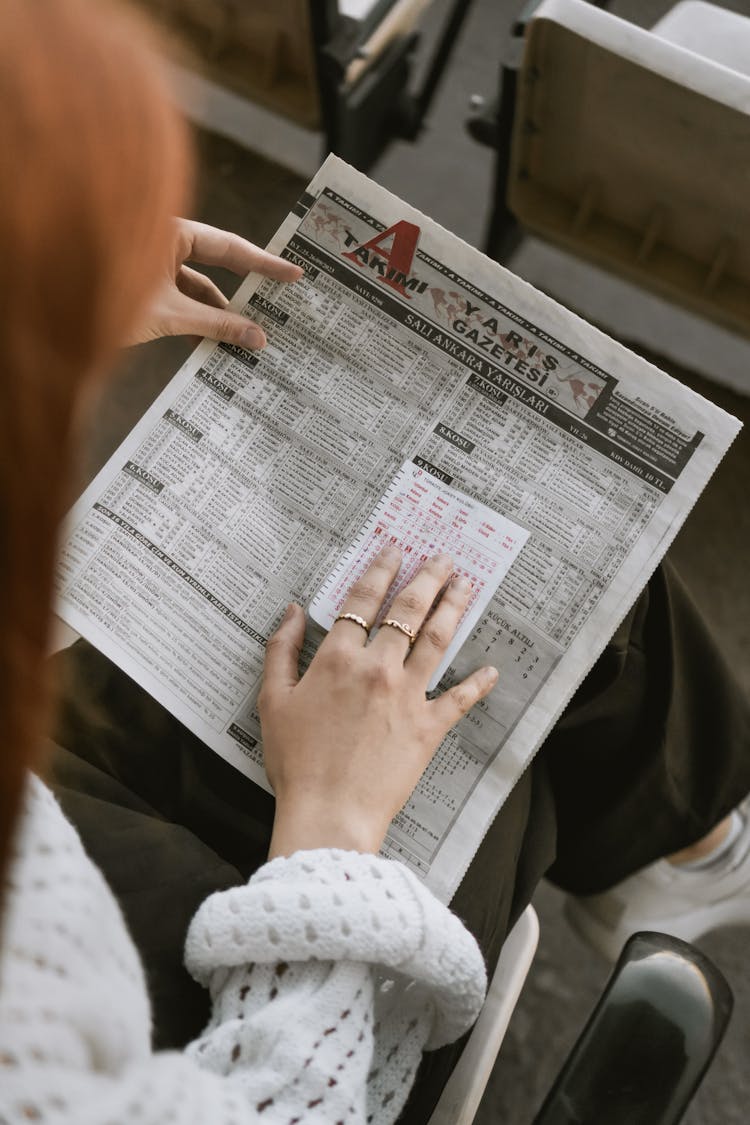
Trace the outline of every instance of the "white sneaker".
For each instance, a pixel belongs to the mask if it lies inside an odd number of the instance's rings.
[[[584,897],[567,897],[564,908],[566,918],[580,937],[611,961],[616,961],[625,942],[632,933],[643,930],[663,932],[693,943],[709,931],[727,925],[750,925],[750,798],[737,809],[743,821],[742,827],[729,850],[699,868],[683,867],[662,859],[640,870],[606,892]]]

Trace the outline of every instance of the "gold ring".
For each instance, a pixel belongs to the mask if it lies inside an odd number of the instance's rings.
[[[387,619],[382,622],[382,626],[389,626],[395,628],[404,634],[408,638],[410,647],[413,645],[417,638],[417,633],[407,624],[398,621],[394,619]]]
[[[355,623],[364,629],[369,636],[371,627],[367,621],[362,617],[353,613],[341,613],[335,618],[334,623],[341,620],[348,620]]]

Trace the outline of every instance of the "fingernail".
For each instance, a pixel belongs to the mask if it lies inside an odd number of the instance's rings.
[[[434,556],[432,561],[443,567],[453,566],[453,560],[451,555],[447,553],[439,553]]]
[[[469,579],[462,575],[458,575],[453,580],[454,589],[459,593],[465,595],[471,592],[473,585]]]
[[[488,687],[494,685],[497,681],[499,677],[498,669],[492,666],[489,666],[483,669],[483,677]]]
[[[400,549],[391,543],[380,552],[380,557],[385,561],[396,561],[401,555]]]
[[[290,619],[294,612],[295,608],[294,604],[290,603],[287,607],[281,620],[280,624],[284,624],[286,622]]]
[[[262,330],[250,328],[245,330],[242,335],[241,346],[254,349],[265,347],[266,341],[266,337]]]

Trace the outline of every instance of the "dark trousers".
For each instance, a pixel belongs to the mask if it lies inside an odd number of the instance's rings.
[[[667,563],[657,571],[492,824],[451,904],[477,937],[492,971],[505,936],[544,874],[570,892],[587,894],[605,889],[647,863],[700,839],[750,791],[750,735],[747,706],[706,626],[673,569]],[[210,751],[91,646],[80,642],[55,657],[61,701],[48,773],[60,801],[119,900],[146,967],[153,1005],[155,1047],[181,1046],[195,1036],[207,1020],[208,998],[182,967],[182,946],[189,919],[208,893],[242,882],[265,861],[272,823],[273,799]],[[459,1045],[426,1055],[404,1121],[425,1123],[460,1049]]]

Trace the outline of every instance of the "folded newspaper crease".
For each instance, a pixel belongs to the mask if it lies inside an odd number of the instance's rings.
[[[260,354],[204,340],[73,507],[58,565],[58,613],[228,761],[267,789],[255,706],[266,641],[290,598],[309,604],[347,552],[407,460],[435,481],[500,514],[525,537],[506,574],[441,681],[443,687],[479,664],[495,663],[502,673],[496,690],[448,735],[407,805],[394,821],[384,851],[410,864],[444,900],[451,896],[497,810],[653,571],[739,429],[739,422],[593,328],[337,159],[330,156],[268,247],[305,267],[305,278],[291,286],[249,275],[232,301],[266,328],[270,345]],[[311,622],[307,660],[322,631]]]

